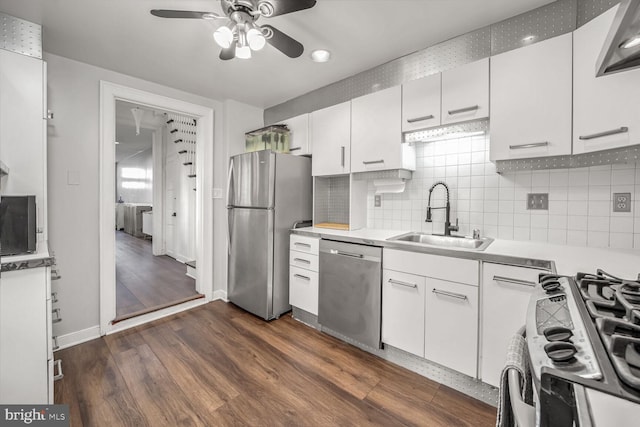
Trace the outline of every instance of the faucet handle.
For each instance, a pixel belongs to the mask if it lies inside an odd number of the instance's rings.
[[[480,239],[480,229],[474,229],[473,232],[473,238],[476,239]]]
[[[459,226],[458,222],[459,220],[460,219],[456,218],[456,225],[454,226],[449,226],[450,231],[459,231]]]

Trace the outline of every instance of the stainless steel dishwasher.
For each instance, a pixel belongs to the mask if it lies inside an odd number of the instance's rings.
[[[319,258],[319,299],[318,322],[322,327],[338,333],[373,348],[380,348],[381,340],[381,270],[382,248],[379,247],[333,241],[322,239],[320,243]]]

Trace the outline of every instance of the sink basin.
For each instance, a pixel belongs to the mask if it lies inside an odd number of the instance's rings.
[[[408,242],[427,245],[450,248],[457,248],[481,251],[487,248],[493,239],[485,237],[485,238],[476,239],[464,236],[450,236],[438,235],[416,232],[411,232],[386,239],[390,241]]]

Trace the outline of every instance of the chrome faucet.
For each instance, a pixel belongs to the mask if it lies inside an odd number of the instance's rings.
[[[456,217],[456,225],[452,226],[450,222],[450,210],[449,189],[446,183],[442,181],[437,181],[439,182],[434,183],[429,190],[428,202],[426,214],[426,218],[425,222],[432,222],[432,218],[431,209],[445,209],[445,221],[444,236],[450,236],[452,231],[458,231],[458,220]],[[439,185],[445,186],[446,194],[446,205],[443,207],[431,207],[430,203],[433,190]]]

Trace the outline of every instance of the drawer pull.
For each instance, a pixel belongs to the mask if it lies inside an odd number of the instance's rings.
[[[52,323],[58,323],[62,321],[62,319],[60,316],[60,308],[56,308],[52,310],[52,315],[56,316],[52,318]]]
[[[53,336],[52,339],[52,350],[55,351],[59,349],[60,348],[58,342],[58,338],[57,336]]]
[[[50,275],[51,273],[51,280],[57,280],[61,279],[61,275],[59,273],[57,269],[52,269]]]
[[[535,287],[536,283],[535,282],[523,280],[500,276],[494,276],[493,279],[494,281],[499,282],[513,284],[530,287]]]
[[[432,292],[438,295],[448,296],[451,297],[462,300],[467,300],[468,298],[467,296],[462,294],[445,291],[434,288]]]
[[[294,242],[295,247],[296,246],[300,246],[304,247],[311,248],[311,245],[307,243],[299,242]]]
[[[54,381],[61,380],[64,376],[62,369],[62,359],[58,359],[54,361],[54,375],[53,377]],[[57,367],[57,374],[55,373],[56,369]]]
[[[529,148],[544,147],[549,145],[549,141],[545,141],[543,142],[533,143],[514,145],[509,145],[509,149],[524,149]]]
[[[418,117],[405,120],[409,123],[413,123],[421,121],[433,119],[435,117],[432,115],[425,115],[427,116]]]
[[[621,128],[606,131],[598,133],[588,135],[580,136],[579,137],[580,140],[588,140],[595,139],[607,136],[614,135],[622,133],[627,133],[628,131],[628,127],[619,127]]]
[[[388,283],[399,285],[406,287],[413,288],[417,288],[417,284],[416,283],[412,283],[400,281],[394,279],[390,279],[389,278]]]
[[[311,261],[306,259],[296,258],[294,258],[294,261],[301,262],[307,264],[311,264]]]
[[[376,164],[384,163],[384,160],[382,159],[378,160],[366,161],[361,162],[365,165]]]
[[[343,167],[344,169],[345,163],[345,146],[341,146],[341,167]]]
[[[309,281],[312,280],[308,277],[303,275],[298,274],[294,274],[294,277],[297,278]]]
[[[303,148],[301,147],[294,147],[289,149],[290,152],[300,150]]]
[[[52,303],[57,303],[58,301],[57,292],[53,292],[52,291],[51,296]]]
[[[477,105],[473,105],[475,106],[471,106],[453,110],[449,110],[448,113],[450,115],[454,115],[467,112],[475,111],[479,109],[479,106]]]

